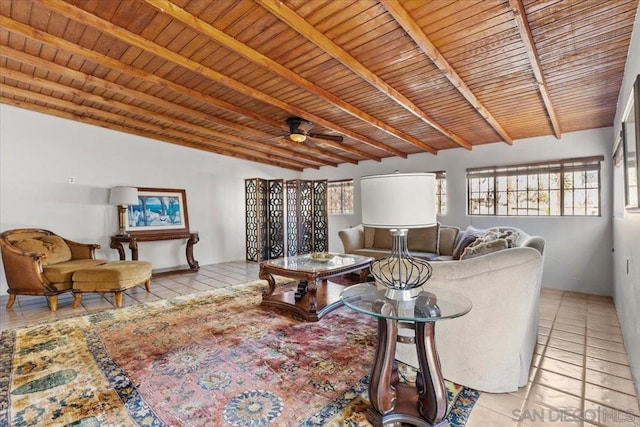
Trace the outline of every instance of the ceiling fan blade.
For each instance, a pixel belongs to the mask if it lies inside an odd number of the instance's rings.
[[[339,142],[343,142],[343,137],[338,135],[321,134],[313,133],[309,133],[308,136],[312,138],[322,139],[334,141]]]

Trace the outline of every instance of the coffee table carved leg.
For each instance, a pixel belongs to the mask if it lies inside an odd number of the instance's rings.
[[[309,313],[317,313],[317,303],[316,294],[320,280],[320,279],[316,278],[308,281],[309,304]]]
[[[260,269],[259,274],[259,278],[268,282],[269,286],[268,290],[263,291],[263,297],[267,297],[271,295],[275,292],[276,283],[274,278],[271,274]]]
[[[447,397],[444,379],[441,372],[440,363],[435,345],[435,322],[430,322],[422,323],[416,323],[416,343],[419,366],[419,371],[416,380],[419,395],[418,400],[419,410],[422,416],[433,425],[437,424],[444,419],[447,409]]]

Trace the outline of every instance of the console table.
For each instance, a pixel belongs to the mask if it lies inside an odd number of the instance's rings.
[[[193,271],[199,271],[199,262],[194,259],[193,251],[193,247],[199,240],[198,232],[182,231],[173,233],[148,233],[136,235],[117,235],[111,236],[110,247],[117,250],[121,261],[126,259],[123,243],[127,243],[131,251],[132,260],[138,260],[138,242],[161,241],[170,240],[187,239],[186,250],[186,257],[189,269],[174,269],[161,271],[165,273],[188,270]]]
[[[345,305],[357,311],[378,318],[378,338],[369,386],[369,395],[371,406],[369,418],[374,426],[394,425],[404,422],[420,427],[438,426],[446,424],[443,420],[447,412],[447,396],[435,342],[435,322],[464,315],[470,311],[472,306],[471,301],[461,294],[448,290],[431,288],[427,286],[413,299],[400,301],[386,297],[386,288],[381,289],[374,283],[363,283],[345,289],[340,296]],[[400,384],[397,367],[394,363],[397,342],[412,343],[416,346],[419,365],[415,387]],[[464,343],[461,343],[461,351],[464,351]],[[401,334],[400,330],[411,332]]]

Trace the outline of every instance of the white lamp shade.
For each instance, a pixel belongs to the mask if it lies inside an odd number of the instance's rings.
[[[382,228],[417,228],[435,225],[437,221],[435,199],[435,173],[396,173],[392,174],[366,176],[361,178],[361,195],[362,223],[366,226]]]
[[[137,205],[138,203],[138,190],[134,187],[129,187],[120,186],[111,188],[110,192],[110,196],[109,203],[115,205],[120,205],[124,206]]]

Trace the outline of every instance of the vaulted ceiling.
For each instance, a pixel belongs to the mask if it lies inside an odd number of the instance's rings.
[[[295,170],[428,152],[493,143],[512,144],[514,139],[563,133],[612,125],[638,0],[215,0],[39,0],[0,0],[0,86],[2,103],[175,144]],[[292,142],[287,118],[301,117],[298,133],[308,134],[303,142]]]

